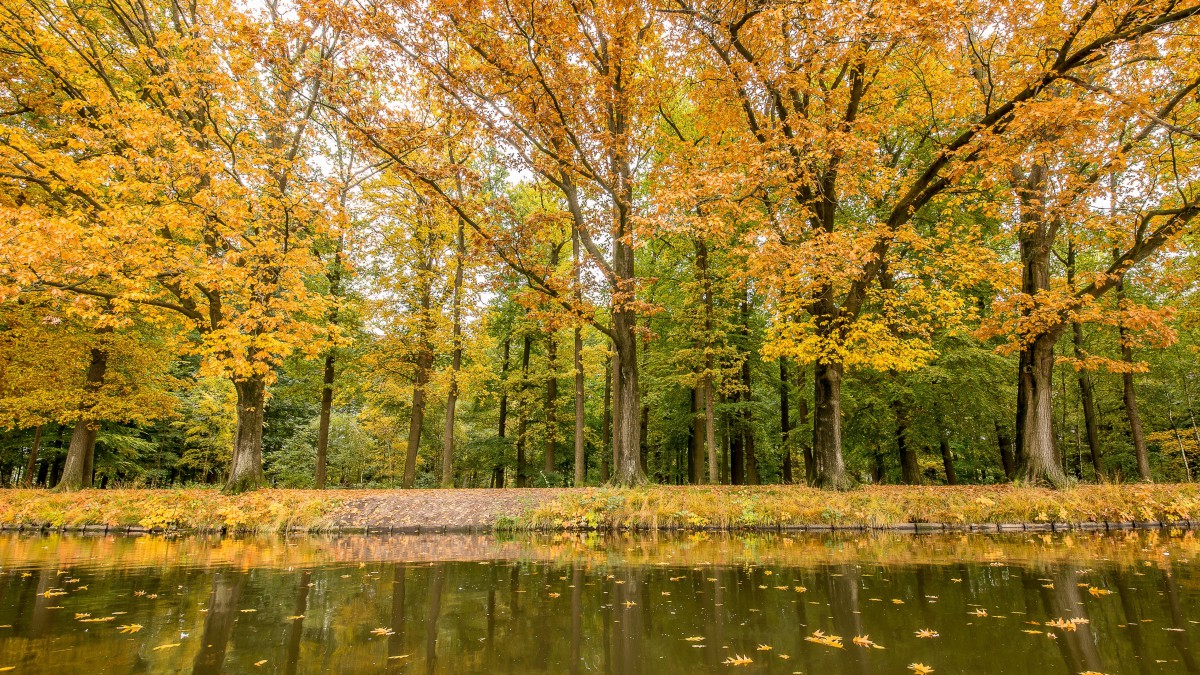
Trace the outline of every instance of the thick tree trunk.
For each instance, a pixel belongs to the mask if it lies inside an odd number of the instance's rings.
[[[780,383],[779,389],[780,403],[781,450],[782,458],[782,479],[785,484],[793,484],[792,461],[792,450],[790,441],[791,431],[789,400],[789,384],[786,357],[779,357]]]
[[[416,378],[414,383],[410,416],[409,430],[407,440],[404,473],[402,487],[410,490],[414,484],[417,458],[423,427],[426,404],[426,388],[429,376],[429,370],[432,364],[432,355],[426,348],[418,356],[416,366]]]
[[[615,414],[613,435],[615,463],[612,481],[617,486],[635,486],[647,483],[641,460],[641,399],[638,382],[637,337],[634,331],[634,317],[630,310],[615,313],[613,324],[615,357],[614,362],[615,375],[614,392]]]
[[[998,419],[994,419],[994,424],[1002,468],[1007,479],[1011,480],[1015,477],[1017,464],[1015,460],[1011,438],[1006,427]]]
[[[532,340],[531,336],[527,334],[523,337],[522,360],[521,394],[519,402],[518,438],[516,444],[516,487],[521,488],[528,487],[528,479],[525,453],[526,449],[528,418],[528,373]]]
[[[326,488],[327,458],[327,453],[335,373],[335,356],[332,350],[326,356],[324,367],[316,455],[316,468],[314,478],[315,489],[322,489]]]
[[[1033,484],[1048,483],[1055,487],[1065,486],[1067,478],[1062,469],[1055,444],[1053,429],[1053,400],[1052,377],[1055,358],[1054,347],[1061,334],[1061,328],[1039,336],[1022,351],[1019,390],[1025,392],[1023,396],[1019,396],[1019,405],[1024,406],[1018,415],[1022,425],[1018,430],[1022,451],[1020,474],[1023,480]]]
[[[697,275],[702,285],[704,300],[705,371],[702,384],[703,407],[705,419],[704,438],[707,451],[708,473],[708,482],[715,485],[720,483],[720,460],[718,454],[714,405],[714,397],[712,339],[714,324],[714,302],[709,271],[708,248],[703,240],[695,240]]]
[[[233,458],[228,481],[224,489],[225,493],[239,493],[257,489],[265,484],[262,461],[262,439],[266,386],[263,378],[258,377],[234,382],[237,393],[237,428]]]
[[[37,467],[37,461],[43,434],[43,425],[38,425],[35,430],[35,433],[27,463],[26,469],[21,480],[21,486],[27,488],[32,487]]]
[[[546,384],[545,398],[546,418],[546,443],[544,455],[544,471],[547,476],[556,473],[556,452],[558,436],[557,411],[558,387],[557,370],[557,342],[555,332],[551,331],[548,335],[547,354],[547,362],[549,374]]]
[[[606,484],[610,478],[611,466],[617,465],[612,443],[612,358],[607,360],[605,371],[605,381],[602,424],[601,481]]]
[[[84,384],[85,401],[80,411],[80,417],[75,423],[62,474],[55,489],[61,491],[70,491],[91,487],[93,458],[97,434],[99,427],[98,422],[92,419],[89,414],[95,402],[90,400],[102,388],[107,367],[108,354],[105,349],[97,347],[90,350],[90,361]]]
[[[920,484],[920,473],[916,449],[909,445],[907,435],[909,424],[909,414],[907,406],[900,399],[892,401],[891,405],[895,419],[895,437],[901,471],[901,483],[911,485]]]
[[[840,363],[823,363],[819,361],[814,364],[814,419],[813,438],[814,484],[820,488],[842,490],[850,488],[850,479],[846,471],[842,453],[841,432],[841,388],[844,366]]]

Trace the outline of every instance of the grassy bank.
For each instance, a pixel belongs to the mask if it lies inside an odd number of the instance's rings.
[[[527,529],[743,529],[819,525],[889,527],[907,523],[976,524],[1182,521],[1200,517],[1200,487],[1194,484],[1082,485],[1059,491],[1038,488],[1003,486],[871,486],[845,492],[831,492],[792,486],[729,487],[654,487],[628,490],[600,488],[568,491],[531,509],[512,526]]]
[[[320,530],[328,526],[329,517],[340,505],[346,493],[323,492],[312,490],[265,490],[234,496],[225,495],[214,489],[181,489],[177,490],[90,490],[71,493],[56,493],[45,490],[0,490],[0,526],[75,528],[91,526],[107,526],[111,528],[137,527],[146,529],[218,531],[222,529],[265,533],[297,528]]]
[[[838,493],[793,486],[715,487],[580,488],[549,491],[426,490],[420,491],[351,490],[265,490],[231,497],[209,489],[151,490],[101,490],[62,494],[39,490],[0,490],[0,526],[71,528],[95,527],[179,530],[222,530],[267,533],[298,529],[313,531],[396,527],[398,514],[417,515],[420,530],[462,529],[476,524],[463,519],[502,498],[514,505],[493,523],[500,530],[720,529],[733,530],[804,526],[889,527],[911,523],[968,524],[1108,523],[1200,521],[1200,486],[1192,484],[1130,485],[1083,485],[1060,491],[1012,486],[874,486]],[[418,513],[413,504],[431,507]]]

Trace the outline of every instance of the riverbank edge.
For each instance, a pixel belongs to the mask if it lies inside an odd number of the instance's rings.
[[[663,526],[653,529],[649,527],[594,528],[576,527],[548,528],[538,527],[514,528],[502,522],[488,526],[459,526],[455,525],[382,527],[294,527],[283,530],[259,530],[248,528],[143,527],[134,525],[24,525],[0,524],[0,533],[103,535],[242,535],[265,534],[290,535],[352,535],[507,534],[526,532],[533,534],[562,533],[778,533],[821,533],[886,532],[907,534],[958,533],[993,534],[997,533],[1146,530],[1163,529],[1200,530],[1200,521],[1182,521],[1118,522],[958,524],[954,523],[902,523],[886,525],[845,524],[713,527],[677,527]]]
[[[41,490],[0,490],[0,531],[102,534],[190,533],[291,534],[409,534],[519,532],[846,532],[885,531],[907,533],[956,532],[1043,532],[1175,528],[1200,529],[1200,486],[1192,484],[1137,484],[1129,485],[1080,485],[1062,491],[1016,486],[870,486],[844,492],[829,492],[798,486],[654,486],[642,488],[574,488],[511,490],[264,490],[230,497],[211,489],[144,490],[98,490],[64,494]]]

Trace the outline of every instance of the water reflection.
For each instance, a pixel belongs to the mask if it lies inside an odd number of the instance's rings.
[[[564,536],[497,539],[481,536],[264,539],[0,536],[0,667],[15,666],[14,672],[165,672],[614,673],[729,672],[731,660],[750,659],[739,672],[864,674],[907,671],[910,663],[925,663],[939,673],[1198,673],[1195,639],[1200,617],[1200,579],[1194,563],[1200,548],[1191,532],[1134,532],[1115,535],[950,535],[615,537]],[[939,637],[917,637],[926,628]]]

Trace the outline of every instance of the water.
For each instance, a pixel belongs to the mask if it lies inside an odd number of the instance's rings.
[[[1200,579],[1195,562],[1200,546],[1192,532],[1143,531],[1113,534],[981,535],[776,535],[665,537],[554,536],[507,539],[468,535],[265,538],[0,535],[0,668],[15,666],[11,672],[160,673],[301,673],[305,672],[490,673],[910,673],[920,664],[938,673],[1200,673]],[[883,648],[854,644],[858,635]]]

